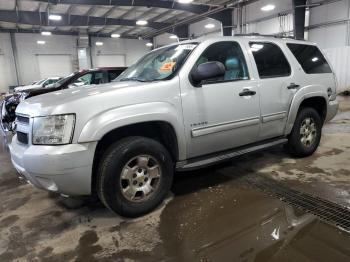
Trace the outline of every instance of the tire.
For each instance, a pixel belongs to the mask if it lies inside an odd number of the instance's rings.
[[[296,157],[306,157],[312,155],[316,150],[320,142],[323,122],[320,116],[316,110],[309,107],[305,107],[299,111],[297,116],[292,130],[289,136],[288,141],[287,148],[290,154]]]
[[[127,137],[111,145],[102,158],[98,170],[98,179],[97,192],[100,199],[104,204],[108,208],[114,212],[125,217],[137,217],[147,213],[154,209],[164,200],[172,185],[174,168],[172,159],[169,153],[163,145],[156,141],[145,137]]]

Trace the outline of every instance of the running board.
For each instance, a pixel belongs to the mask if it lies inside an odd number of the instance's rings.
[[[204,167],[208,166],[232,159],[232,158],[249,153],[254,152],[275,146],[280,145],[287,143],[288,139],[284,138],[272,140],[268,142],[257,144],[247,147],[241,147],[237,149],[226,151],[219,153],[211,154],[207,156],[194,158],[189,160],[177,162],[176,167],[176,171],[187,171]]]

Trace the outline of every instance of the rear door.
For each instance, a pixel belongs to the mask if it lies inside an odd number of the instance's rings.
[[[290,105],[296,89],[298,88],[294,73],[290,64],[280,46],[275,43],[258,41],[251,41],[249,43],[251,59],[255,62],[257,73],[259,78],[261,115],[261,128],[258,140],[262,140],[277,137],[283,135],[288,115]]]

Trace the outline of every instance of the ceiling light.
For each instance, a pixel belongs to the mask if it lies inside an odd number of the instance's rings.
[[[144,20],[140,20],[136,21],[136,24],[142,26],[149,24],[148,23],[148,21]]]
[[[316,57],[312,58],[313,63],[314,62],[316,62],[320,59],[317,57]]]
[[[187,4],[193,2],[193,0],[178,0],[179,3]]]
[[[210,24],[206,24],[205,27],[207,29],[211,29],[215,28],[215,24],[209,23]]]
[[[50,16],[49,14],[49,18],[50,20],[59,21],[63,18],[62,17],[61,15],[57,15],[51,14]]]
[[[95,45],[98,46],[103,46],[103,42],[96,42]]]
[[[43,45],[47,42],[40,40],[39,41],[38,39],[37,44],[42,45]]]
[[[175,35],[170,35],[169,38],[172,39],[176,39],[179,38]]]
[[[275,5],[269,4],[267,5],[262,7],[261,10],[264,11],[270,11],[275,9]]]
[[[42,34],[40,35],[46,36],[50,36],[52,33],[48,31],[44,31],[40,33]]]
[[[111,37],[114,38],[118,38],[122,35],[118,34],[111,34]]]
[[[147,43],[146,44],[147,47],[152,47],[153,45],[153,44],[149,42]]]

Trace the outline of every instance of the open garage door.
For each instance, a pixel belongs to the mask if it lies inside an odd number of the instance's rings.
[[[101,55],[101,54],[96,56],[96,67],[124,67],[126,63],[125,60],[125,55]]]
[[[37,55],[38,64],[39,68],[40,76],[41,79],[49,77],[53,77],[58,76],[63,77],[68,75],[72,73],[73,71],[72,59],[71,55],[43,55],[39,54],[41,55]]]

